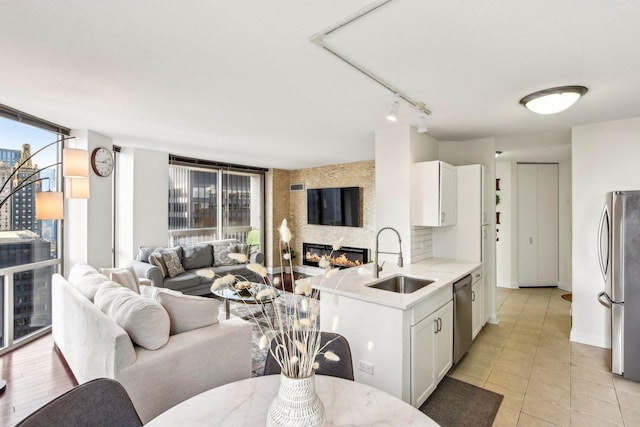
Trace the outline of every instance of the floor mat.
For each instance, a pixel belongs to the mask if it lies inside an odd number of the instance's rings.
[[[504,396],[446,376],[427,400],[419,409],[443,427],[465,426],[482,427],[491,427]]]

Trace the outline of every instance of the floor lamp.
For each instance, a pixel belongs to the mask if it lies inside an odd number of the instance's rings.
[[[63,143],[75,137],[64,137],[42,147],[15,166],[12,172],[0,188],[0,195],[4,192],[5,188],[9,187],[9,194],[0,200],[0,208],[6,204],[14,194],[26,187],[49,178],[49,177],[40,178],[40,171],[62,164],[65,181],[70,187],[68,197],[77,198],[88,198],[88,154],[87,150],[68,148],[63,148],[63,161],[51,164],[31,172],[35,168],[30,167],[32,158],[43,150],[55,144]],[[35,193],[36,220],[59,220],[64,218],[64,212],[63,191],[48,191]],[[19,171],[24,168],[31,173],[23,178],[16,179]],[[7,384],[5,379],[0,378],[0,394],[6,390]]]

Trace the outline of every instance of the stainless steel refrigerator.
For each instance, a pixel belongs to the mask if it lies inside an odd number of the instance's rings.
[[[611,372],[632,380],[640,381],[640,191],[615,191],[606,194],[606,201],[600,221],[598,251],[600,265],[606,288],[597,296],[600,303],[611,310]]]

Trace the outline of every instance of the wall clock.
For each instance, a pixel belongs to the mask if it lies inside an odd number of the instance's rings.
[[[113,156],[110,150],[106,148],[102,147],[98,147],[93,150],[91,157],[91,165],[95,173],[99,176],[105,177],[110,175],[112,172],[114,167]]]

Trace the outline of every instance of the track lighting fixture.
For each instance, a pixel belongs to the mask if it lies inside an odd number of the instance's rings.
[[[428,129],[427,130],[426,118],[424,114],[422,113],[420,113],[419,120],[419,126],[417,130],[418,133],[427,133]]]
[[[563,86],[539,91],[528,95],[522,98],[519,102],[528,109],[536,113],[545,115],[557,113],[565,110],[573,105],[580,97],[586,93],[588,89],[583,86]]]
[[[394,122],[397,122],[398,118],[399,102],[399,97],[396,95],[390,111],[389,112],[386,116],[387,120]]]

